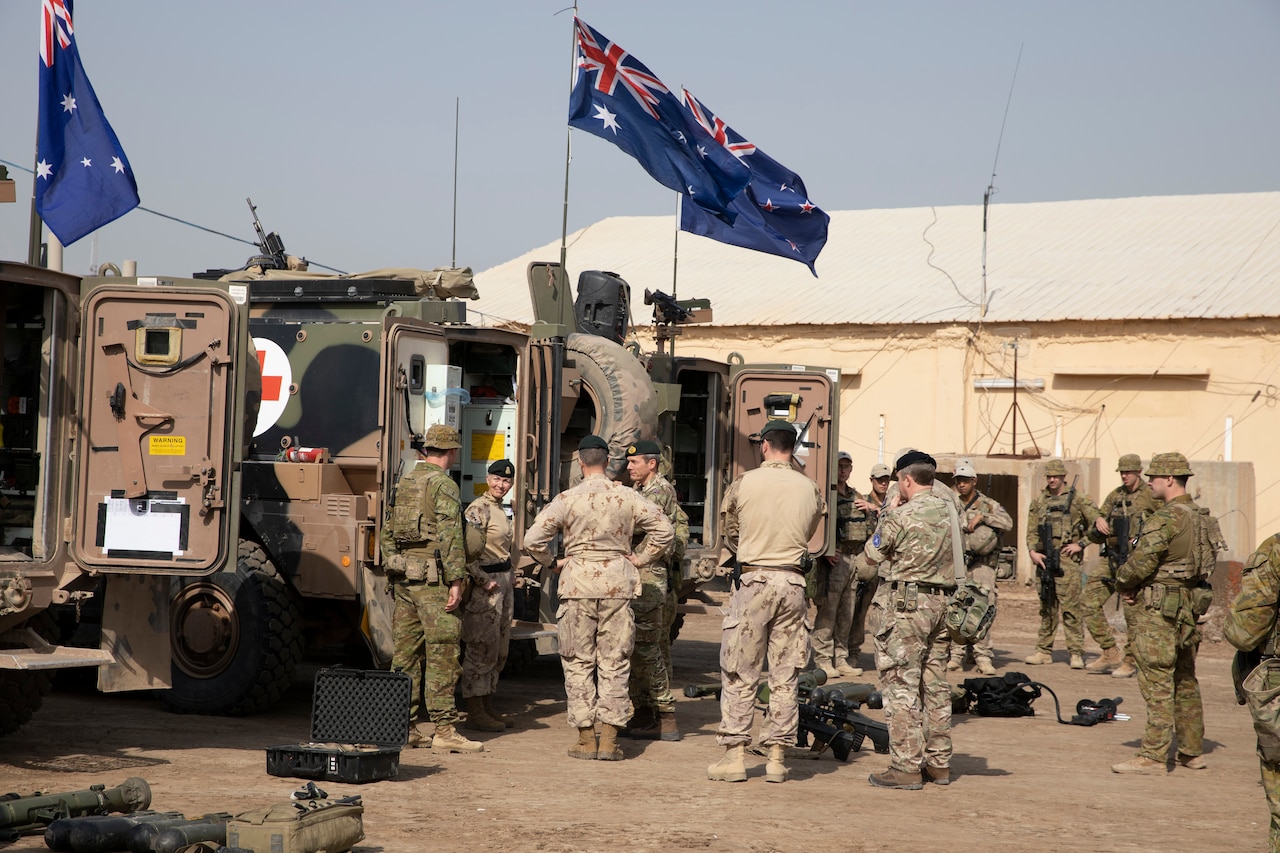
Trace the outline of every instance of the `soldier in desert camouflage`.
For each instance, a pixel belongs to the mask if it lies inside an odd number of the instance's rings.
[[[915,449],[898,458],[896,468],[900,495],[906,502],[881,513],[880,523],[863,556],[880,564],[881,582],[867,622],[873,635],[889,733],[891,764],[885,772],[869,776],[872,786],[910,790],[922,789],[924,778],[936,784],[949,785],[952,748],[950,694],[945,671],[951,643],[945,625],[949,591],[954,590],[953,511],[945,499],[934,492],[935,459]]]
[[[674,528],[659,508],[633,490],[607,478],[608,444],[598,436],[588,434],[577,446],[584,480],[576,486],[560,494],[537,515],[525,538],[525,551],[546,568],[555,562],[548,548],[556,533],[563,532],[564,559],[556,569],[559,573],[558,637],[565,678],[569,723],[578,729],[578,741],[567,752],[573,758],[615,761],[623,757],[617,742],[618,730],[627,724],[634,710],[629,697],[628,682],[635,631],[630,601],[640,593],[640,571],[668,555],[675,537]],[[632,538],[637,528],[646,534],[633,553]],[[598,743],[594,725],[600,724]]]
[[[688,516],[679,505],[674,487],[657,470],[661,450],[656,441],[640,440],[629,446],[626,451],[628,471],[635,489],[662,510],[675,529],[675,541],[671,553],[662,561],[651,564],[641,571],[642,592],[632,603],[636,629],[636,639],[632,659],[630,692],[637,714],[623,734],[631,738],[676,741],[681,739],[675,716],[675,703],[670,688],[671,673],[670,632],[675,613],[675,588],[680,581],[680,564],[689,536]]]
[[[807,546],[827,508],[817,484],[793,468],[792,457],[797,435],[794,425],[784,420],[769,420],[754,440],[758,441],[764,462],[732,483],[725,496],[722,512],[722,529],[728,548],[737,556],[741,573],[741,585],[733,592],[721,632],[721,719],[716,742],[725,748],[724,756],[707,770],[712,781],[746,781],[745,748],[750,744],[757,689],[768,654],[769,708],[760,733],[760,743],[767,748],[766,782],[786,781],[785,749],[796,743],[798,721],[797,676],[808,660],[811,625],[807,623],[805,567],[810,561]]]
[[[461,638],[464,646],[460,691],[468,706],[466,727],[482,731],[502,731],[513,725],[493,708],[492,697],[508,654],[513,605],[511,550],[514,530],[502,501],[512,487],[515,470],[511,460],[503,459],[491,464],[487,469],[486,492],[471,503],[464,514],[467,521],[485,535],[484,550],[479,559],[468,566],[474,587],[465,606]]]

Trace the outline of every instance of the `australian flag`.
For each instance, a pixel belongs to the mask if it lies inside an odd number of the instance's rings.
[[[569,124],[610,141],[635,158],[654,179],[665,186],[683,194],[693,203],[683,205],[703,212],[709,218],[733,222],[732,200],[742,192],[750,178],[750,171],[703,130],[666,86],[634,57],[579,19],[575,19],[578,49],[578,74],[570,97]]]
[[[827,239],[829,216],[810,202],[803,182],[800,177],[766,154],[728,126],[688,92],[684,90],[685,105],[698,124],[721,146],[750,168],[751,180],[747,188],[730,202],[730,209],[736,216],[730,225],[692,205],[682,205],[680,229],[725,243],[793,259],[805,263],[816,277],[815,262]]]
[[[68,245],[135,208],[139,203],[136,182],[125,154],[103,111],[82,66],[74,36],[71,0],[42,0],[39,84],[39,116],[35,200],[37,213],[63,245]]]

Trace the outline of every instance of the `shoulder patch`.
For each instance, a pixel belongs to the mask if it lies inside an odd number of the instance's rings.
[[[872,541],[872,545],[878,549],[881,543],[881,538],[878,530],[873,536]]]

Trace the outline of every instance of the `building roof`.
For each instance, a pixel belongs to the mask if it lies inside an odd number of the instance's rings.
[[[987,323],[1144,319],[1280,317],[1280,191],[990,205],[986,254]],[[818,279],[801,263],[731,246],[683,232],[679,234],[678,298],[710,298],[716,325],[973,323],[979,319],[982,288],[982,205],[832,212],[828,243],[817,261]],[[610,217],[570,235],[567,264],[573,281],[583,269],[616,271],[630,284],[637,307],[644,289],[672,292],[673,216]],[[555,261],[559,256],[559,240],[475,275],[482,299],[474,308],[500,318],[528,322],[533,318],[525,276],[530,261]],[[632,311],[637,323],[648,319],[648,311]]]

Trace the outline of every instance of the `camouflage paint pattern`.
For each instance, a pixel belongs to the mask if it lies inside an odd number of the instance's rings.
[[[1149,517],[1128,561],[1117,570],[1116,588],[1137,597],[1131,620],[1133,632],[1127,643],[1136,663],[1139,686],[1147,706],[1147,722],[1139,754],[1160,762],[1166,762],[1175,736],[1179,753],[1195,756],[1203,752],[1203,712],[1194,663],[1201,635],[1191,610],[1189,588],[1195,579],[1174,579],[1174,575],[1183,575],[1197,543],[1191,535],[1199,516],[1198,509],[1190,497],[1181,494]]]
[[[635,631],[629,599],[570,599],[562,602],[557,613],[559,649],[564,672],[569,726],[585,729],[600,721],[620,728],[627,725],[635,711],[628,694],[631,655]]]
[[[871,608],[871,604],[880,585],[880,579],[878,575],[866,581],[859,579],[856,583],[854,593],[854,604],[847,646],[848,661],[856,666],[855,659],[860,653],[866,634],[866,620]],[[855,577],[857,573],[855,565]]]
[[[380,538],[383,555],[402,555],[406,575],[412,570],[422,571],[423,576],[429,576],[439,554],[438,568],[441,579],[445,586],[468,577],[462,538],[461,504],[458,486],[446,472],[437,465],[420,460],[412,471],[400,480],[406,493],[420,494],[424,505],[420,510],[423,515],[434,514],[436,541],[397,543],[391,523],[383,523]],[[409,474],[420,475],[425,471],[429,481],[420,492],[410,487],[415,478]],[[401,489],[397,486],[397,506],[403,511]]]
[[[1261,648],[1264,654],[1275,653],[1277,614],[1280,609],[1280,534],[1275,534],[1264,541],[1245,562],[1241,579],[1240,591],[1231,604],[1223,625],[1223,634],[1232,645],[1245,652]],[[1268,761],[1259,749],[1261,779],[1270,812],[1269,850],[1280,853],[1280,765]]]
[[[407,672],[412,680],[410,707],[410,722],[420,721],[423,704],[432,723],[436,725],[455,725],[461,720],[455,705],[454,692],[461,669],[458,659],[461,619],[458,615],[444,611],[450,587],[442,584],[393,584],[395,606],[393,624],[394,651],[392,669]]]
[[[499,675],[507,660],[514,603],[513,574],[511,570],[489,573],[480,568],[481,563],[490,565],[509,560],[512,541],[512,526],[503,509],[490,495],[486,494],[473,501],[466,510],[465,517],[485,533],[486,545],[480,560],[468,567],[475,582],[464,607],[461,639],[464,647],[460,693],[465,698],[491,695],[496,691]],[[483,588],[491,581],[498,583],[497,588],[490,593]]]
[[[798,724],[797,683],[798,674],[808,661],[811,625],[808,621],[804,578],[799,572],[756,570],[743,575],[740,588],[734,591],[722,627],[720,659],[722,684],[720,725],[717,734],[717,743],[722,746],[750,745],[757,691],[767,657],[770,694],[768,713],[762,722],[759,741],[761,745],[795,745]]]
[[[855,599],[857,586],[852,564],[853,554],[838,553],[836,563],[829,568],[826,594],[818,598],[812,638],[814,661],[817,667],[828,669],[846,662],[849,652],[848,644],[852,627]]]
[[[925,765],[938,768],[949,767],[952,751],[950,690],[945,670],[951,644],[945,626],[947,599],[944,594],[920,594],[914,611],[897,610],[894,591],[882,584],[867,620],[873,635],[876,660],[890,741],[890,761],[893,768],[909,773],[919,772]]]
[[[1114,527],[1114,518],[1128,518],[1131,536],[1136,537],[1141,523],[1163,505],[1164,501],[1155,498],[1148,483],[1140,481],[1132,494],[1122,485],[1112,490],[1099,507],[1100,515]],[[1114,581],[1112,568],[1109,560],[1100,565],[1096,573],[1087,573],[1083,595],[1086,612],[1086,626],[1102,648],[1107,649],[1116,644],[1105,621],[1104,608],[1113,593]],[[1092,527],[1088,534],[1092,541],[1104,543],[1113,554],[1118,545],[1115,535],[1104,536]],[[1132,606],[1121,600],[1121,609],[1126,623],[1126,638],[1133,637]],[[1122,655],[1127,658],[1133,657],[1126,642]],[[1105,635],[1105,644],[1100,637]]]

